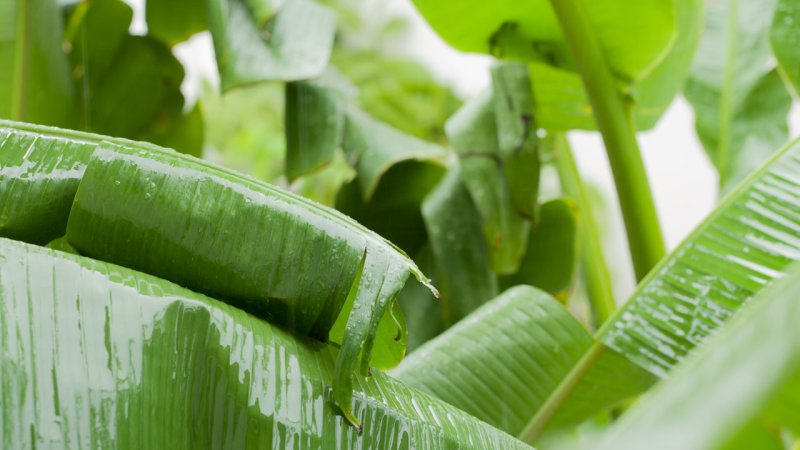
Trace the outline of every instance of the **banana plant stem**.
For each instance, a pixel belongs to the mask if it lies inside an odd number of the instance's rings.
[[[550,0],[576,64],[593,110],[596,123],[602,135],[614,179],[627,234],[630,251],[637,280],[641,280],[666,253],[653,199],[630,115],[630,106],[620,91],[612,73],[605,60],[600,47],[577,0]]]
[[[588,296],[592,311],[595,326],[599,327],[611,316],[616,307],[613,292],[611,279],[603,251],[601,236],[592,209],[592,203],[585,185],[581,178],[568,141],[564,133],[554,133],[553,140],[556,165],[562,189],[565,194],[573,198],[576,202],[579,210],[580,236],[582,246],[581,257],[581,263],[586,283]]]

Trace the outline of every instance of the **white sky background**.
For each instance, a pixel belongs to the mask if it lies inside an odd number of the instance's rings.
[[[678,98],[653,130],[639,134],[639,140],[668,248],[674,248],[712,209],[716,201],[717,175],[703,151],[695,134],[693,112],[684,98]],[[398,55],[413,58],[426,65],[440,81],[451,86],[460,97],[466,99],[489,84],[489,66],[493,60],[487,56],[461,53],[451,48],[438,37],[418,14],[409,0],[378,0],[387,11],[409,18],[410,24],[408,38],[398,49]],[[571,132],[569,136],[582,175],[603,192],[609,207],[607,221],[606,254],[614,279],[617,298],[624,299],[631,293],[635,284],[627,251],[625,236],[610,170],[599,134],[590,132]],[[176,53],[188,72],[182,90],[189,100],[196,98],[200,88],[200,80],[207,79],[218,86],[218,78],[211,39],[208,33],[203,33],[176,47]],[[146,29],[144,18],[143,0],[125,0],[134,6],[134,21],[131,32],[144,33]],[[800,112],[795,104],[790,118],[791,136],[797,136]],[[363,0],[370,7],[375,8],[375,0]]]

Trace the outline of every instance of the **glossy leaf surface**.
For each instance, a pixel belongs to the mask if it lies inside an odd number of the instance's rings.
[[[768,39],[768,32],[777,1],[772,0],[756,1],[728,0],[707,4],[706,25],[685,91],[685,95],[695,110],[697,132],[706,151],[718,170],[722,190],[727,191],[765,161],[788,137],[786,119],[791,100],[774,69]]]
[[[442,315],[445,326],[450,326],[493,297],[498,293],[497,276],[492,272],[489,262],[488,251],[482,231],[479,213],[471,198],[460,171],[456,168],[451,168],[440,182],[428,195],[422,203],[422,213],[432,251],[440,277],[438,286],[441,291]]]
[[[7,0],[0,3],[0,16],[2,20],[0,27],[0,77],[0,119],[9,119],[64,126],[72,123],[72,91],[67,60],[62,50],[62,27],[57,0]]]
[[[429,23],[445,41],[461,51],[487,53],[507,58],[546,62],[559,67],[571,68],[571,63],[561,30],[549,2],[545,0],[522,2],[507,0],[488,2],[473,0],[458,2],[442,2],[434,0],[415,0],[414,4]],[[641,78],[657,63],[674,39],[675,21],[674,2],[669,0],[648,0],[644,1],[587,1],[580,4],[586,8],[592,30],[596,35],[605,57],[620,80],[628,82]]]
[[[207,0],[209,27],[212,34],[223,91],[238,85],[270,80],[292,81],[312,78],[321,74],[328,62],[332,48],[336,23],[335,14],[328,8],[309,0],[291,0],[283,2],[279,7],[271,2],[235,0]],[[253,4],[259,8],[252,9]]]
[[[337,372],[337,400],[347,411],[352,373],[359,361],[365,372],[380,319],[410,273],[428,283],[410,259],[386,241],[339,213],[270,186],[158,147],[121,140],[103,140],[102,136],[10,123],[6,129],[9,148],[16,149],[19,166],[30,172],[32,184],[15,183],[15,170],[10,170],[4,192],[22,222],[41,219],[48,224],[51,212],[57,224],[68,210],[67,239],[79,251],[148,271],[216,295],[231,303],[324,340],[349,295],[353,295],[352,311],[343,312],[348,316]],[[57,195],[57,204],[41,207],[30,201],[48,190]],[[30,142],[40,139],[47,144],[37,154]],[[52,172],[66,181],[52,185],[47,174]],[[378,345],[397,345],[393,338],[396,333],[382,334],[388,341]],[[317,275],[313,271],[323,266],[340,268]],[[65,175],[52,168],[60,163],[70,168]],[[63,155],[75,155],[75,159],[62,162]],[[111,226],[120,220],[127,221],[125,226]],[[56,238],[60,229],[47,230]],[[26,151],[17,146],[27,143]]]
[[[643,281],[633,296],[621,309],[612,321],[598,333],[601,339],[647,369],[662,376],[696,346],[719,328],[749,299],[781,276],[790,264],[800,259],[800,240],[796,237],[800,226],[800,211],[797,200],[800,189],[800,143],[795,141],[781,150],[775,157],[729,195],[711,215],[667,258]]]
[[[800,259],[800,240],[796,238],[800,225],[800,212],[796,200],[800,192],[800,142],[795,142],[780,150],[772,159],[727,197],[690,236],[642,281],[634,294],[596,334],[596,339],[602,343],[590,349],[557,391],[566,395],[552,396],[526,429],[525,438],[534,440],[548,425],[555,427],[578,423],[592,415],[572,413],[580,409],[569,404],[584,404],[589,410],[611,404],[603,400],[588,401],[585,397],[597,389],[614,393],[624,378],[644,369],[661,378],[698,345],[724,325],[746,302],[782,275],[789,265]],[[590,380],[592,372],[603,366],[617,366],[616,376]],[[628,369],[619,365],[628,360]]]
[[[68,222],[67,237],[71,245],[85,254],[141,270],[226,299],[245,309],[306,334],[324,340],[348,297],[353,298],[336,370],[335,398],[348,413],[353,372],[359,360],[365,373],[379,320],[410,274],[424,278],[412,261],[387,242],[338,214],[270,187],[177,155],[148,153],[112,146],[96,150],[78,189]]]
[[[511,434],[517,435],[527,422],[592,343],[592,337],[563,306],[546,294],[528,286],[518,286],[508,290],[485,304],[410,355],[392,374],[408,385],[429,393]]]
[[[331,397],[334,350],[316,341],[299,337],[230,306],[151,276],[102,262],[0,238],[0,350],[4,356],[0,361],[0,400],[0,443],[5,448],[46,446],[122,448],[399,448],[527,448],[524,444],[450,406],[376,371],[370,379],[357,379],[353,410],[364,426],[361,435],[340,415]]]
[[[24,124],[2,121],[0,125],[0,236],[42,245],[65,234],[67,221],[73,198],[89,157],[99,141],[97,136],[42,127],[31,127]]]
[[[800,305],[797,301],[797,293],[800,289],[800,273],[795,265],[790,277],[774,287],[763,292],[756,301],[676,369],[668,379],[626,414],[611,431],[602,449],[637,449],[641,448],[703,450],[725,448],[734,439],[740,439],[739,432],[761,413],[769,400],[784,390],[798,392],[800,388],[800,337],[797,332],[796,319],[800,314]],[[738,443],[735,448],[749,448]]]

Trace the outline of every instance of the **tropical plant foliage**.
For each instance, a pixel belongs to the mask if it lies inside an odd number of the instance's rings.
[[[701,0],[412,2],[426,21],[453,48],[495,56],[487,87],[462,103],[417,63],[393,57],[390,42],[403,22],[363,11],[364,5],[346,0],[148,0],[145,5],[146,33],[130,32],[135,10],[121,0],[11,0],[0,5],[6,24],[0,35],[0,138],[0,444],[5,448],[529,448],[789,448],[800,436],[800,337],[792,325],[799,315],[794,297],[800,283],[800,141],[789,141],[787,117],[799,87],[800,0]],[[701,225],[667,256],[635,133],[653,127],[682,89],[695,111],[697,135],[717,170],[723,199]],[[581,129],[601,133],[614,176],[639,287],[623,306],[614,298],[595,203],[578,170],[566,132]],[[198,100],[183,95],[186,74],[175,50],[201,31],[212,38],[221,89],[205,85]]]

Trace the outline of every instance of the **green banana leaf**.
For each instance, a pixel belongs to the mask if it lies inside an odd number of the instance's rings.
[[[336,25],[336,16],[332,10],[311,0],[289,0],[281,2],[237,0],[207,0],[209,28],[212,35],[223,92],[235,86],[270,80],[290,81],[314,78],[322,73],[328,62],[332,49]]]
[[[438,185],[428,194],[422,204],[422,214],[435,264],[441,293],[442,319],[445,327],[452,325],[498,294],[497,276],[491,269],[489,262],[489,251],[482,232],[482,227],[479,213],[469,193],[459,168],[455,166],[450,168]]]
[[[771,47],[779,65],[782,75],[791,83],[794,88],[795,95],[800,95],[800,30],[797,25],[800,21],[800,4],[792,0],[778,0],[772,23],[769,32],[769,36]]]
[[[408,385],[431,394],[510,434],[516,435],[585,351],[591,346],[592,337],[575,318],[558,302],[548,295],[529,286],[518,286],[509,289],[479,308],[447,330],[412,353],[390,374]]]
[[[497,127],[498,154],[503,162],[502,171],[508,183],[510,202],[517,213],[527,219],[536,222],[537,216],[540,170],[539,140],[536,132],[537,128],[534,113],[534,101],[530,89],[530,76],[527,66],[523,64],[506,63],[495,65],[491,70],[494,107]]]
[[[68,16],[65,36],[77,100],[75,116],[82,129],[107,135],[143,140],[164,146],[172,146],[188,154],[199,155],[202,150],[204,129],[201,111],[197,105],[184,115],[184,98],[180,89],[185,70],[166,44],[150,36],[131,36],[128,31],[132,18],[132,8],[120,0],[96,0],[78,3]]]
[[[576,205],[569,199],[555,199],[541,204],[538,223],[532,228],[525,253],[517,272],[511,275],[499,277],[500,288],[506,289],[515,285],[526,284],[544,290],[563,302],[568,298],[574,277],[578,254]]]
[[[403,133],[390,126],[373,119],[366,114],[355,108],[349,108],[346,115],[344,136],[342,147],[348,159],[358,173],[358,183],[364,200],[370,202],[382,178],[392,166],[404,161],[419,161],[442,166],[448,153],[442,147]]]
[[[344,113],[342,104],[335,90],[311,81],[288,82],[285,87],[285,107],[286,165],[285,174],[289,180],[293,180],[304,174],[315,171],[333,160],[336,150],[340,147],[344,130]]]
[[[3,206],[20,217],[19,224],[42,218],[51,224],[67,218],[67,241],[83,254],[118,263],[164,277],[201,291],[213,294],[250,311],[324,340],[341,311],[348,319],[337,364],[334,396],[347,415],[354,369],[360,360],[362,373],[366,372],[380,318],[393,319],[384,313],[410,273],[430,286],[411,260],[391,244],[339,213],[273,187],[156,146],[121,140],[104,140],[99,136],[20,124],[6,123],[4,143],[18,164],[3,171],[3,195],[12,200]],[[55,191],[59,204],[43,210],[35,201],[42,193]],[[403,341],[395,342],[396,328],[379,343],[380,348],[403,345]],[[65,164],[70,168],[65,177],[57,170],[63,155],[75,156]],[[342,306],[350,299],[352,310],[342,312]],[[63,182],[52,187],[50,177]],[[41,214],[54,212],[53,220]],[[400,359],[403,350],[392,352]],[[52,230],[56,238],[62,230]],[[19,178],[30,183],[15,183]]]
[[[634,106],[633,113],[633,118],[636,128],[640,130],[648,130],[655,126],[660,118],[683,88],[690,70],[703,31],[705,4],[705,0],[676,0],[676,38],[674,43],[667,54],[649,74],[635,85],[631,93]]]
[[[597,396],[597,390],[612,392],[628,383],[627,376],[638,377],[635,366],[662,378],[688,354],[722,326],[747,302],[784,273],[793,262],[800,260],[800,209],[796,203],[800,191],[800,141],[795,141],[776,153],[774,157],[730,194],[683,243],[657,266],[641,283],[631,298],[595,335],[597,341],[528,425],[522,435],[528,441],[534,440],[548,425],[554,428],[575,424],[620,399],[610,395]],[[598,368],[612,360],[632,361],[635,365],[617,374],[617,378],[592,376]],[[586,405],[587,409],[577,408],[578,404]],[[581,399],[585,395],[592,401]]]
[[[540,127],[553,131],[564,131],[573,129],[596,130],[596,125],[580,77],[566,60],[566,48],[562,37],[532,45],[528,42],[534,35],[560,32],[553,13],[547,1],[508,4],[502,3],[466,5],[462,2],[454,4],[421,0],[416,3],[420,11],[443,38],[457,48],[468,51],[489,52],[501,57],[530,61],[530,67],[535,116]],[[625,90],[633,106],[634,125],[641,130],[648,130],[654,126],[683,87],[702,31],[704,4],[703,0],[676,0],[650,5],[643,3],[606,5],[602,2],[588,2],[585,6],[602,43],[604,39],[621,40],[610,52],[626,52],[624,57],[644,57],[648,46],[637,46],[641,39],[634,36],[638,33],[645,33],[647,42],[652,43],[661,36],[667,39],[664,52],[654,57],[650,65],[633,78],[621,76],[625,71],[617,67],[625,62],[609,60],[610,65],[623,84],[635,83]],[[640,19],[657,20],[659,15],[670,18],[670,30],[658,28],[621,31],[646,24]],[[622,20],[629,12],[637,17],[616,25],[615,20]],[[526,26],[537,22],[542,27],[527,31]],[[595,11],[607,8],[615,12],[608,14]],[[620,31],[620,36],[604,36],[607,28],[612,35]],[[648,9],[644,12],[632,12],[639,7]],[[468,41],[475,48],[463,48]],[[625,48],[636,44],[636,51]],[[485,37],[480,34],[488,26]],[[655,29],[666,32],[662,36]]]
[[[440,335],[414,351],[392,373],[404,382],[430,393],[511,434],[520,434],[534,415],[542,408],[551,396],[559,395],[558,386],[596,342],[579,322],[559,303],[544,293],[528,286],[519,286],[510,289],[482,306]],[[638,368],[619,355],[609,354],[586,375],[583,383],[563,407],[556,418],[555,428],[576,424],[598,411],[596,404],[604,405],[625,399],[646,389],[653,383],[654,377]]]
[[[741,0],[727,0],[708,4],[705,28],[684,93],[695,111],[697,133],[708,155],[718,170],[721,190],[724,194],[770,157],[774,150],[785,143],[788,138],[787,116],[791,103],[790,97],[774,68],[768,40],[768,33],[777,1],[772,0],[745,1]]]
[[[486,53],[508,58],[544,62],[559,67],[571,68],[572,64],[562,32],[550,3],[546,0],[525,1],[501,0],[490,2],[471,0],[456,2],[445,2],[434,0],[414,0],[417,9],[439,35],[451,45],[462,51]],[[675,38],[675,2],[671,0],[615,1],[598,0],[581,2],[581,7],[585,8],[590,27],[597,37],[604,55],[612,70],[622,82],[630,82],[642,78],[659,62]]]
[[[449,119],[445,126],[446,132],[458,154],[463,181],[479,213],[484,237],[489,253],[491,267],[494,272],[504,274],[516,272],[525,249],[530,231],[530,219],[534,219],[538,192],[539,164],[537,141],[532,115],[527,70],[523,64],[501,66],[493,72],[494,88],[481,94],[467,103]]]
[[[627,92],[629,99],[633,106],[633,119],[635,127],[639,130],[648,130],[655,126],[676,95],[682,90],[691,66],[692,60],[698,45],[703,26],[704,0],[676,0],[676,39],[666,55],[660,61],[647,75],[632,86]],[[539,63],[531,63],[530,69],[536,117],[540,127],[553,131],[566,131],[574,129],[596,130],[591,106],[586,96],[580,76],[573,72]]]
[[[794,266],[786,279],[761,293],[755,302],[675,369],[670,378],[657,387],[632,409],[613,427],[601,448],[618,450],[627,449],[662,449],[709,450],[723,448],[734,439],[740,439],[740,431],[761,414],[771,398],[781,400],[779,394],[783,391],[800,392],[800,335],[797,331],[796,319],[800,314],[800,304],[797,300],[797,294],[800,290],[800,266]],[[797,416],[796,408],[792,416]]]
[[[0,387],[0,446],[6,448],[62,447],[79,448],[231,448],[411,448],[518,449],[529,448],[515,439],[438,400],[409,388],[378,371],[355,385],[354,412],[364,426],[360,432],[340,416],[331,396],[335,350],[317,341],[302,338],[223,303],[146,274],[102,262],[0,238]]]
[[[146,20],[148,28],[148,33],[170,46],[185,41],[195,34],[208,29],[207,3],[203,0],[199,1],[189,0],[147,0],[145,6]]]
[[[100,136],[0,120],[0,236],[42,245],[64,235],[71,204],[89,157],[101,140]]]
[[[442,147],[407,134],[393,127],[374,119],[353,105],[352,86],[334,73],[328,73],[319,80],[287,83],[286,92],[286,160],[287,176],[291,179],[307,174],[334,162],[339,148],[357,175],[341,187],[336,195],[336,208],[397,245],[410,254],[414,254],[423,245],[427,238],[420,210],[421,201],[443,175],[447,151]]]
[[[408,255],[415,255],[427,241],[427,233],[421,210],[421,204],[427,195],[443,177],[446,168],[431,161],[408,160],[394,164],[382,175],[377,188],[369,201],[365,200],[356,178],[342,186],[337,194],[335,204],[336,209],[351,217],[366,227],[384,237],[405,251]]]
[[[409,354],[445,330],[442,314],[442,304],[436,300],[431,292],[418,283],[407,283],[398,295],[398,303],[407,322],[407,349]],[[432,285],[440,285],[438,273],[436,269],[436,263],[429,243],[425,244],[414,257],[415,261],[420,269],[431,277]]]
[[[26,0],[22,1],[3,1],[0,5],[0,15],[2,22],[0,29],[0,79],[0,119],[9,119],[64,126],[71,125],[73,93],[67,60],[62,50],[62,25],[57,0]]]

